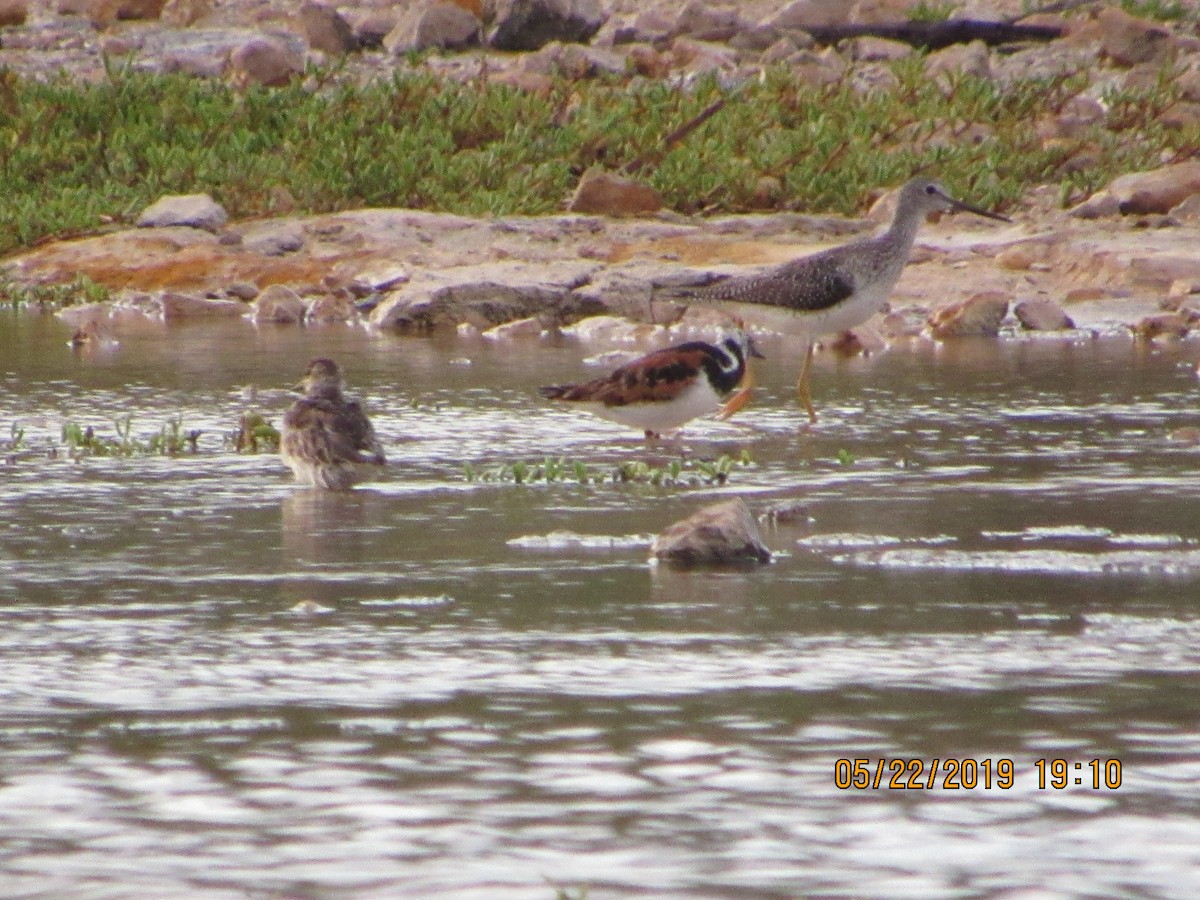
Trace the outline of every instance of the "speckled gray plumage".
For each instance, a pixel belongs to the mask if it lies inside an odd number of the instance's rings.
[[[991,213],[968,206],[950,197],[938,183],[927,179],[913,179],[900,190],[893,222],[888,229],[876,237],[858,240],[791,261],[763,274],[730,278],[709,286],[684,291],[684,296],[703,301],[718,301],[782,308],[816,321],[843,305],[857,308],[838,317],[840,327],[852,327],[843,320],[864,320],[877,310],[895,285],[909,257],[919,226],[931,211],[959,208],[994,217]]]

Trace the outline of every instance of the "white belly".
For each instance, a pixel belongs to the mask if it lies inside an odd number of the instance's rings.
[[[891,289],[891,284],[870,290],[859,290],[845,301],[827,309],[809,312],[793,310],[785,307],[762,304],[724,301],[721,305],[739,316],[748,323],[783,334],[799,336],[811,342],[821,335],[841,332],[856,327],[884,308]]]
[[[623,425],[645,431],[659,432],[673,430],[696,418],[716,412],[720,408],[721,400],[707,379],[701,375],[698,380],[670,401],[657,401],[627,404],[619,406],[606,406],[602,404],[580,402],[575,404],[602,418]]]

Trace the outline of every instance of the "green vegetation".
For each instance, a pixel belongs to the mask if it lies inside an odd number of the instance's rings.
[[[1163,21],[1175,21],[1200,18],[1200,11],[1193,2],[1185,2],[1185,0],[1119,0],[1117,5],[1132,15],[1142,18]]]
[[[107,287],[92,280],[85,275],[79,274],[70,281],[58,284],[23,284],[16,282],[4,271],[0,269],[0,303],[16,308],[34,306],[49,309],[56,309],[73,304],[106,301],[111,298],[111,292]]]
[[[226,444],[242,454],[256,454],[262,452],[274,453],[278,451],[281,438],[280,432],[260,414],[252,412],[243,414],[240,418],[237,431],[227,436]]]
[[[949,0],[921,0],[915,6],[908,11],[907,15],[910,21],[919,22],[940,22],[947,21],[955,10],[955,4]]]
[[[145,456],[178,456],[186,452],[193,454],[198,451],[199,430],[184,430],[180,417],[172,418],[146,440],[140,440],[133,435],[131,415],[114,421],[115,438],[106,437],[97,433],[93,426],[83,426],[76,422],[68,421],[62,426],[61,435],[69,455],[74,458],[85,456],[118,456],[122,457]]]
[[[561,458],[547,458],[539,462],[529,463],[522,461],[502,464],[488,469],[478,469],[470,463],[464,465],[464,475],[469,482],[511,482],[516,484],[547,483],[575,481],[580,484],[623,483],[642,483],[654,485],[676,485],[725,484],[735,467],[748,467],[754,464],[748,451],[744,450],[737,458],[724,455],[715,460],[674,460],[663,466],[653,466],[641,461],[627,461],[608,467],[594,468],[581,461],[568,462]]]
[[[615,170],[637,160],[658,160],[664,138],[726,93],[715,79],[700,79],[685,91],[664,83],[613,77],[582,81],[559,78],[546,97],[482,79],[462,85],[417,69],[369,86],[332,85],[237,89],[219,81],[114,70],[102,84],[29,81],[0,70],[0,181],[5,187],[6,214],[0,222],[0,253],[50,237],[77,234],[128,222],[162,194],[209,191],[235,218],[271,214],[283,200],[308,213],[372,206],[402,206],[469,214],[543,214],[557,211],[583,171],[596,164]],[[1085,86],[1082,77],[1001,85],[971,77],[930,80],[920,54],[891,64],[896,86],[862,93],[848,77],[828,87],[807,86],[782,67],[744,86],[714,117],[640,174],[661,193],[668,207],[686,213],[733,212],[764,208],[860,213],[878,188],[899,183],[920,167],[932,167],[958,192],[988,206],[1008,207],[1032,184],[1053,183],[1070,192],[1095,189],[1118,173],[1154,166],[1200,143],[1200,128],[1170,130],[1159,123],[1160,114],[1178,98],[1169,78],[1146,91],[1111,94],[1107,119],[1071,138],[1046,144],[1034,129],[1039,119],[1058,110]],[[766,201],[759,180],[777,178],[783,189]],[[973,128],[983,127],[983,139],[963,138]]]

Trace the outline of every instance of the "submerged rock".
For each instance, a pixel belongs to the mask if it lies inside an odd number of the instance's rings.
[[[655,539],[652,548],[653,555],[661,561],[683,565],[750,563],[766,563],[771,561],[771,553],[763,543],[758,523],[742,499],[733,499],[706,506],[688,518],[672,524]]]
[[[1015,304],[1013,312],[1024,329],[1038,331],[1046,331],[1071,329],[1075,327],[1074,323],[1058,303],[1048,298],[1039,297],[1024,299]]]
[[[308,306],[296,291],[284,285],[276,284],[267,287],[254,299],[250,309],[250,318],[257,324],[267,323],[296,324],[303,321]]]
[[[1004,293],[996,291],[983,291],[975,294],[965,300],[935,312],[929,321],[931,332],[935,338],[942,339],[953,337],[977,335],[993,336],[998,334],[1000,325],[1008,311],[1009,299]]]

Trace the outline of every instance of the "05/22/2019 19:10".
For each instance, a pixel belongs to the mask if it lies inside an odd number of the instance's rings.
[[[839,758],[834,765],[834,784],[838,789],[969,790],[981,788],[1006,790],[1015,787],[1018,777],[1017,767],[1011,758],[932,758],[927,760],[919,758]],[[1060,790],[1070,787],[1084,787],[1094,790],[1117,790],[1122,783],[1122,762],[1117,759],[1092,759],[1080,762],[1059,758],[1041,758],[1033,762],[1032,769],[1036,772],[1038,790]]]

